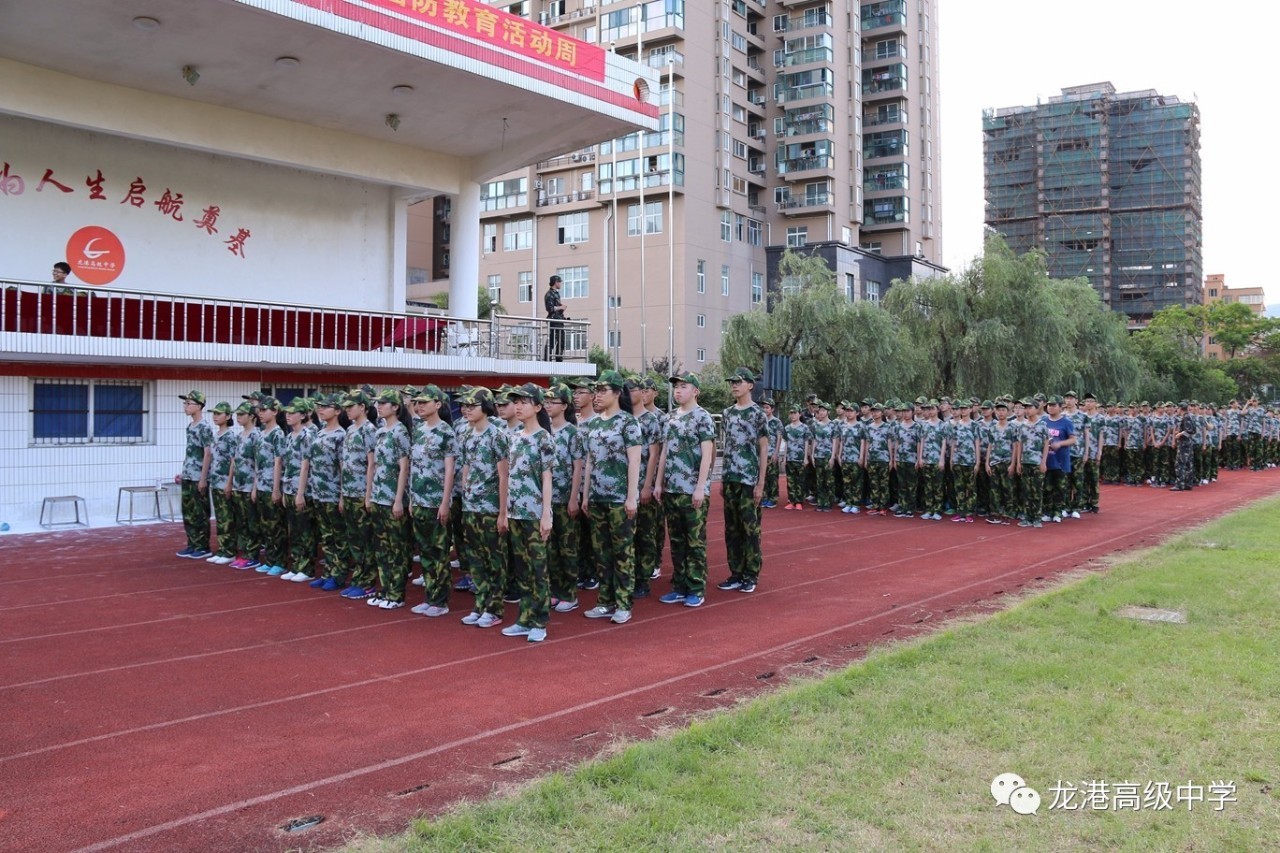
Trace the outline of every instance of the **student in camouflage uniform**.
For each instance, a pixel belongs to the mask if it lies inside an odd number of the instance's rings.
[[[1171,485],[1173,474],[1174,434],[1176,430],[1176,421],[1171,414],[1169,405],[1161,402],[1154,413],[1149,419],[1150,442],[1153,456],[1151,486],[1161,488]]]
[[[375,397],[376,412],[382,425],[376,430],[372,448],[371,476],[365,505],[369,513],[370,536],[379,577],[380,591],[366,601],[368,605],[387,610],[403,607],[409,565],[411,561],[408,506],[408,482],[411,463],[411,439],[405,422],[410,418],[402,403],[400,393],[394,389],[385,389]]]
[[[1026,421],[1021,426],[1018,439],[1019,447],[1017,470],[1021,480],[1021,489],[1023,518],[1018,526],[1042,528],[1044,517],[1044,487],[1050,438],[1047,427],[1040,417],[1037,401],[1033,398],[1022,399]]]
[[[1083,453],[1083,471],[1081,477],[1081,495],[1079,503],[1079,511],[1097,513],[1099,500],[1099,471],[1102,446],[1099,439],[1100,419],[1096,397],[1090,393],[1086,393],[1084,400],[1085,427],[1083,434],[1085,447]]]
[[[1122,423],[1119,407],[1115,402],[1108,401],[1106,413],[1099,415],[1097,419],[1100,448],[1099,477],[1103,484],[1119,484],[1121,474],[1121,429]]]
[[[452,426],[444,417],[448,412],[448,397],[437,385],[427,385],[411,397],[415,418],[410,461],[409,496],[412,534],[418,551],[423,576],[424,602],[411,608],[412,612],[434,618],[447,614],[451,582],[449,563],[450,538],[449,525],[457,455],[457,438]]]
[[[260,565],[257,556],[260,545],[258,534],[256,506],[253,500],[253,492],[256,481],[257,445],[260,435],[252,405],[245,401],[234,411],[239,430],[236,434],[236,442],[232,458],[231,484],[232,530],[231,540],[237,556],[229,565],[236,569],[256,568]]]
[[[904,402],[899,402],[896,408],[898,416],[894,434],[894,458],[890,466],[896,477],[897,509],[894,514],[900,518],[913,518],[914,514],[919,469],[921,465],[920,440],[921,436],[918,423],[912,416],[912,407]]]
[[[971,406],[967,400],[958,404],[957,415],[948,426],[947,433],[953,480],[955,487],[955,513],[952,518],[953,522],[974,523],[975,489],[975,478],[981,459],[977,426],[971,418]]]
[[[634,526],[639,500],[641,446],[644,440],[638,421],[621,406],[627,383],[617,371],[607,370],[602,372],[594,386],[593,406],[596,416],[579,431],[584,437],[585,455],[583,509],[590,519],[600,591],[597,606],[586,611],[585,617],[595,619],[610,618],[614,624],[630,622],[635,569]]]
[[[214,438],[211,448],[211,458],[209,470],[209,492],[212,499],[213,511],[216,521],[217,547],[214,553],[206,558],[207,562],[219,565],[231,564],[235,557],[232,529],[232,515],[230,484],[230,472],[237,441],[235,430],[230,428],[233,418],[233,410],[229,403],[224,401],[217,404],[211,411]]]
[[[991,482],[985,463],[989,442],[989,432],[991,426],[995,421],[993,400],[982,400],[973,416],[975,432],[979,443],[978,467],[975,477],[975,509],[978,516],[988,516],[992,511]]]
[[[663,429],[663,418],[656,410],[648,408],[655,395],[652,379],[628,380],[628,387],[636,408],[635,416],[640,427],[642,436],[640,471],[640,503],[637,511],[635,541],[636,563],[633,597],[642,598],[650,595],[650,580],[657,575],[661,558],[663,525],[661,504],[654,496]]]
[[[1045,456],[1044,512],[1056,523],[1060,523],[1064,517],[1069,517],[1068,492],[1070,476],[1074,463],[1070,450],[1080,442],[1072,420],[1063,409],[1064,398],[1056,395],[1048,398],[1046,405],[1047,414],[1040,421],[1047,431],[1049,439]]]
[[[1223,437],[1222,420],[1215,406],[1208,405],[1206,417],[1206,479],[1213,483],[1217,480]]]
[[[577,426],[570,420],[574,415],[571,390],[566,384],[554,384],[544,396],[544,407],[549,414],[552,426],[551,433],[555,448],[555,465],[552,472],[552,531],[548,541],[547,561],[552,610],[559,613],[568,613],[578,608],[577,591],[582,474],[583,470],[582,445],[579,440]]]
[[[891,426],[884,421],[885,405],[877,404],[871,407],[871,419],[866,428],[866,448],[865,459],[867,476],[869,483],[869,515],[881,515],[887,513],[891,504],[889,496],[889,472],[892,459],[892,444],[893,438]]]
[[[505,587],[503,531],[507,529],[507,508],[508,462],[512,432],[491,422],[484,411],[483,402],[494,398],[488,389],[472,388],[460,398],[463,416],[472,429],[461,445],[459,458],[462,464],[463,512],[463,541],[458,550],[466,552],[465,564],[469,567],[476,590],[475,608],[461,620],[463,624],[486,628],[502,623],[503,597]]]
[[[316,431],[303,461],[299,482],[299,496],[306,501],[311,514],[316,538],[325,557],[326,572],[318,572],[308,586],[325,591],[340,590],[345,573],[340,556],[342,549],[343,523],[338,508],[342,475],[342,458],[346,432],[338,422],[342,399],[340,395],[332,394],[320,399],[316,405],[316,412],[322,423],[322,428]]]
[[[1014,476],[1017,466],[1018,428],[1009,421],[1009,407],[1005,400],[997,399],[994,406],[995,421],[988,429],[988,443],[985,464],[991,487],[991,513],[987,519],[990,524],[1009,524],[1015,514],[1013,496]]]
[[[836,499],[834,491],[834,479],[835,445],[838,426],[830,420],[830,404],[818,399],[815,403],[818,413],[809,425],[810,435],[807,462],[815,473],[815,490],[816,512],[829,512]]]
[[[344,526],[343,553],[326,557],[332,563],[335,556],[349,573],[348,586],[340,593],[343,597],[354,600],[368,598],[376,592],[369,513],[365,503],[371,482],[373,444],[377,428],[368,420],[368,412],[373,403],[371,397],[361,389],[350,392],[343,401],[346,414],[350,420],[343,446],[342,473],[339,507]]]
[[[309,452],[315,431],[308,429],[304,419],[311,411],[309,404],[301,398],[297,398],[284,408],[288,430],[282,462],[281,491],[288,541],[288,554],[292,568],[280,575],[281,579],[294,582],[312,581],[312,565],[315,560],[316,546],[312,517],[305,499],[305,492],[301,490],[301,475],[304,461]]]
[[[1138,413],[1139,406],[1135,403],[1131,403],[1120,420],[1122,449],[1121,457],[1122,475],[1125,485],[1136,486],[1141,485],[1142,473],[1142,454],[1145,443],[1145,429]]]
[[[287,556],[287,530],[285,524],[281,484],[286,436],[277,421],[282,407],[274,397],[266,396],[259,401],[258,416],[262,425],[257,450],[258,455],[256,460],[257,480],[255,484],[254,498],[259,520],[259,532],[262,543],[262,563],[255,571],[276,577],[284,573],[284,566]]]
[[[722,412],[723,447],[721,485],[729,577],[718,585],[719,589],[750,593],[754,591],[762,568],[761,537],[761,509],[768,458],[767,417],[762,408],[753,402],[751,394],[759,376],[744,366],[727,377],[734,403]]]
[[[782,429],[786,448],[786,478],[787,492],[784,510],[803,510],[805,493],[805,472],[811,435],[810,426],[802,420],[799,406],[793,406],[789,409],[789,423]]]
[[[580,443],[579,454],[585,465],[586,449],[586,426],[596,417],[591,379],[574,378],[566,382],[572,390],[572,401],[577,429],[577,436]],[[579,512],[577,516],[579,527],[579,558],[577,587],[581,589],[592,590],[599,588],[599,579],[596,573],[596,561],[593,553],[591,521],[588,512]],[[584,480],[581,498],[586,498],[586,484]]]
[[[948,437],[946,426],[938,417],[938,401],[930,399],[922,406],[924,417],[918,424],[920,435],[920,465],[919,472],[924,512],[921,517],[927,520],[941,521],[944,498],[944,485],[945,453]]]
[[[186,444],[181,474],[181,502],[187,545],[175,555],[182,558],[207,560],[212,555],[209,549],[210,539],[210,506],[208,494],[208,472],[212,457],[213,429],[203,416],[206,399],[204,394],[196,389],[185,395],[179,395],[190,421],[186,427]]]
[[[844,405],[845,415],[838,428],[836,454],[839,460],[842,474],[842,512],[846,514],[858,514],[864,488],[865,442],[865,426],[859,419],[858,408],[845,400]]]
[[[1170,491],[1190,491],[1197,483],[1194,468],[1194,454],[1196,423],[1188,402],[1184,400],[1179,405],[1180,414],[1175,438],[1177,450],[1175,464],[1175,482]]]
[[[1237,470],[1240,466],[1241,455],[1240,450],[1240,405],[1239,400],[1233,399],[1227,408],[1221,412],[1223,440],[1221,458],[1221,464],[1229,470]]]
[[[1241,427],[1244,444],[1244,459],[1242,464],[1248,465],[1253,471],[1262,470],[1266,465],[1263,455],[1263,442],[1264,414],[1256,398],[1250,398],[1247,402],[1241,416]]]
[[[543,407],[543,390],[531,382],[508,391],[521,430],[511,434],[508,461],[508,474],[506,534],[511,546],[511,582],[519,592],[519,614],[516,622],[502,630],[502,635],[526,638],[529,643],[545,641],[550,609],[546,543],[553,529],[552,484],[555,462],[555,444],[548,430],[552,422]]]
[[[1078,406],[1079,398],[1075,391],[1069,391],[1063,395],[1064,403],[1063,414],[1071,420],[1074,433],[1078,439],[1070,447],[1070,470],[1066,475],[1064,517],[1078,518],[1083,502],[1083,480],[1084,452],[1086,448],[1087,417],[1082,409]]]
[[[766,470],[764,498],[762,502],[762,508],[776,508],[779,495],[779,470],[782,462],[781,451],[783,432],[783,424],[775,414],[776,404],[773,399],[767,398],[761,401],[761,406],[766,415],[766,428],[769,441],[768,448],[768,464]]]
[[[710,416],[697,402],[700,391],[700,378],[693,372],[671,376],[673,398],[679,407],[667,421],[659,461],[657,495],[663,503],[668,525],[673,571],[672,591],[659,598],[662,603],[697,607],[704,603],[707,583],[706,527],[709,505],[711,471],[715,456],[715,426]]]

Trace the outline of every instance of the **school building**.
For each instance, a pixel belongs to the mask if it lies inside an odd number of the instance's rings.
[[[594,374],[583,349],[567,349],[562,362],[549,360],[547,323],[532,312],[478,318],[479,251],[452,253],[447,312],[425,310],[407,297],[408,207],[438,198],[461,245],[479,247],[481,187],[493,177],[555,154],[635,131],[658,129],[655,72],[625,58],[475,0],[434,3],[403,0],[133,0],[96,4],[59,0],[17,0],[6,5],[0,36],[0,459],[0,520],[16,530],[35,529],[46,496],[83,496],[93,525],[114,520],[121,487],[172,483],[182,457],[186,421],[178,395],[200,388],[212,403],[264,388],[282,399],[370,382],[378,386],[488,384]],[[52,265],[64,260],[73,268],[65,284],[51,284]],[[69,519],[69,504],[53,520]]]

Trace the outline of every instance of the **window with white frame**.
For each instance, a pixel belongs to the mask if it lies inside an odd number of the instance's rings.
[[[761,221],[753,219],[748,219],[747,228],[747,242],[751,245],[758,246],[762,245],[763,226]]]
[[[497,222],[485,222],[482,227],[483,234],[482,237],[482,251],[485,253],[497,252]]]
[[[720,235],[723,242],[732,242],[732,212],[726,209],[721,211]]]
[[[722,296],[728,296],[730,287],[730,267],[727,265],[722,265],[721,270],[721,286]]]
[[[585,212],[558,215],[557,240],[558,244],[574,244],[587,242],[589,235],[589,214]]]
[[[706,359],[706,352],[705,348],[696,348],[696,361],[700,363],[705,363]]]
[[[752,272],[751,277],[751,300],[752,304],[763,304],[764,278],[763,273],[757,272]]]
[[[35,379],[32,383],[31,412],[31,445],[144,444],[153,442],[151,410],[153,391],[151,383],[129,380]]]
[[[864,288],[867,302],[878,303],[880,300],[880,293],[881,283],[878,281],[867,279],[864,282]]]
[[[845,273],[845,284],[846,298],[851,302],[855,302],[860,300],[860,294],[858,289],[856,276],[852,273]]]
[[[696,283],[696,290],[698,294],[706,294],[706,261],[702,259],[697,260]]]
[[[587,298],[589,294],[589,286],[588,267],[583,266],[567,267],[558,268],[556,272],[562,278],[561,295],[563,299],[578,298]]]
[[[493,303],[500,303],[501,299],[501,278],[500,274],[492,274],[487,276],[487,284],[489,296]]]
[[[706,328],[706,314],[697,314],[695,320],[697,328]]]
[[[583,351],[587,350],[587,334],[585,329],[579,327],[565,330],[565,349],[572,352]]]
[[[787,240],[786,245],[791,248],[797,248],[806,246],[808,230],[807,226],[793,226],[787,228]]]
[[[611,349],[616,349],[622,347],[622,331],[619,329],[613,329],[608,331],[608,347]]]
[[[644,203],[644,234],[661,234],[663,229],[663,205],[661,201]],[[641,227],[641,209],[639,204],[632,204],[628,206],[627,236],[639,236]]]
[[[504,226],[503,247],[504,251],[528,250],[532,248],[533,222],[531,218],[507,221]]]
[[[534,287],[532,271],[522,271],[518,273],[518,301],[522,303],[528,303],[533,301],[533,289]]]

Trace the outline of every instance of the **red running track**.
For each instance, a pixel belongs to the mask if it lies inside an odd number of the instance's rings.
[[[1158,542],[1172,533],[1280,490],[1280,471],[1224,473],[1221,482],[1183,494],[1144,488],[1105,487],[1102,514],[1039,529],[766,510],[762,583],[753,595],[713,590],[697,611],[656,602],[669,588],[669,565],[626,627],[557,613],[541,646],[459,624],[471,596],[454,592],[453,613],[434,621],[402,610],[382,611],[279,580],[170,556],[182,543],[178,525],[0,537],[0,846],[7,850],[270,850],[332,847],[356,833],[399,831],[409,819],[594,756],[624,740],[642,738],[777,684],[856,659],[872,644],[926,630],[958,613],[1001,606],[1004,596],[1117,551]],[[708,529],[712,582],[727,576],[718,502]],[[318,814],[325,821],[303,832],[285,833],[283,824]]]

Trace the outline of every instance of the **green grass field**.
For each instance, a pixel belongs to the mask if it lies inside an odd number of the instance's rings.
[[[540,780],[509,798],[461,806],[449,815],[415,824],[403,837],[359,840],[350,850],[502,850],[507,849],[722,850],[1280,850],[1280,541],[1280,500],[1261,503],[1052,591],[1029,598],[1004,612],[873,653],[866,661],[817,681],[798,683],[656,741],[635,744],[613,757]],[[1050,809],[1058,780],[1083,788],[1085,782],[1169,784],[1174,809],[1156,810],[1148,799],[1137,809]],[[995,803],[989,789],[994,776],[1007,770],[1021,775],[1043,798],[1039,813],[1023,816]],[[1185,611],[1187,624],[1142,623],[1114,615],[1125,604]],[[1234,782],[1234,800],[1215,810],[1209,785]],[[1200,785],[1205,802],[1178,802],[1177,785]]]

